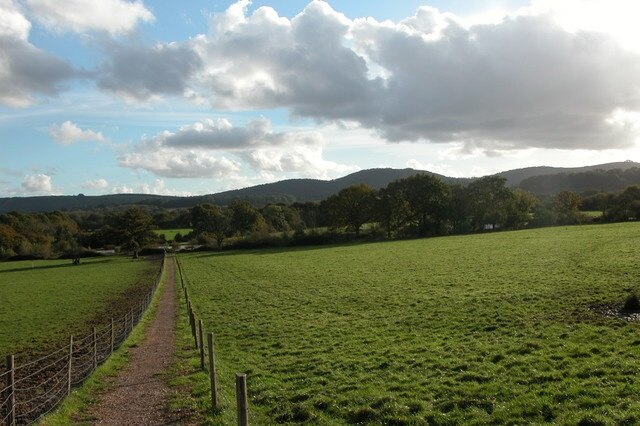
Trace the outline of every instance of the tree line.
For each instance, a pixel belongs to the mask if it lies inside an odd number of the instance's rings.
[[[205,202],[189,209],[168,209],[146,206],[135,206],[121,209],[23,214],[14,212],[0,215],[0,259],[22,254],[46,257],[65,255],[77,257],[82,251],[98,248],[113,248],[137,254],[144,246],[165,244],[153,229],[188,228],[193,230],[186,235],[177,235],[176,240],[207,246],[222,247],[254,243],[258,245],[322,243],[361,237],[392,238],[422,237],[581,223],[590,220],[580,210],[598,210],[603,212],[601,221],[624,221],[640,219],[640,187],[632,186],[619,193],[592,193],[581,195],[565,190],[542,200],[526,190],[507,188],[505,179],[497,176],[484,177],[465,185],[447,183],[430,174],[419,174],[392,182],[378,191],[364,184],[350,186],[320,202],[270,204],[259,209],[245,201],[236,200],[223,207]]]

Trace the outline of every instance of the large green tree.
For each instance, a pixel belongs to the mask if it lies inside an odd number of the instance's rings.
[[[365,184],[361,184],[348,187],[343,189],[337,194],[330,196],[325,202],[326,209],[329,217],[330,223],[335,226],[346,226],[351,228],[359,236],[363,224],[372,220],[374,211],[376,190]]]
[[[140,249],[151,242],[156,240],[157,236],[153,233],[154,225],[152,218],[149,213],[138,207],[132,207],[123,212],[115,213],[110,217],[111,233],[111,237],[115,239],[117,243],[127,250],[133,251],[134,258],[138,258]]]
[[[191,208],[191,217],[194,234],[198,237],[206,237],[210,235],[214,237],[219,248],[222,247],[225,238],[229,237],[232,233],[231,223],[231,219],[228,211],[223,209],[216,205],[208,204],[201,204]]]

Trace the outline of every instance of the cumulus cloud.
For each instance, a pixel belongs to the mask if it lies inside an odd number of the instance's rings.
[[[468,24],[454,16],[429,7],[420,7],[414,16],[399,22],[380,22],[371,18],[350,20],[323,1],[313,1],[299,14],[291,19],[280,17],[272,8],[262,7],[247,15],[247,1],[240,1],[211,19],[211,34],[194,38],[190,43],[203,60],[202,67],[189,83],[193,91],[207,98],[214,108],[286,108],[294,114],[324,121],[350,120],[377,131],[388,141],[460,142],[496,151],[531,147],[596,150],[631,146],[638,136],[632,124],[618,125],[611,120],[618,110],[631,113],[640,111],[640,54],[624,49],[613,37],[601,32],[568,30],[549,12],[527,11],[487,23]]]
[[[68,145],[82,141],[102,141],[105,139],[102,133],[87,129],[83,130],[74,123],[70,121],[65,121],[60,125],[54,124],[49,127],[49,137],[55,142],[64,145]]]
[[[85,181],[81,186],[82,188],[91,189],[104,189],[108,187],[108,181],[105,179],[100,178],[102,179],[91,180]]]
[[[62,2],[54,0],[26,0],[34,17],[46,27],[52,30],[61,32],[66,31],[71,31],[80,33],[90,31],[99,31],[114,35],[131,32],[139,22],[150,22],[154,20],[154,16],[144,5],[140,0],[132,2],[121,0],[66,0]]]
[[[201,67],[201,59],[192,49],[188,43],[161,43],[151,46],[142,45],[138,43],[126,44],[113,42],[107,46],[108,59],[99,68],[97,72],[97,84],[99,88],[115,93],[130,102],[144,102],[156,100],[163,95],[183,95],[188,96],[187,83],[196,70]]]
[[[149,194],[160,195],[187,196],[195,195],[193,193],[186,191],[180,191],[173,189],[167,188],[165,182],[160,179],[156,179],[153,184],[143,183],[137,183],[130,186],[125,184],[113,186],[111,190],[112,193],[120,194],[127,193]]]
[[[288,149],[260,149],[248,152],[242,154],[242,156],[254,170],[260,173],[276,172],[289,174],[293,173],[301,176],[310,177],[321,179],[329,179],[337,177],[359,170],[358,166],[341,164],[324,159],[323,146],[293,146]]]
[[[15,3],[11,0],[0,0],[0,104],[12,107],[25,107],[35,102],[34,95],[54,95],[59,92],[61,83],[73,77],[76,73],[68,63],[59,59],[54,56],[35,47],[28,40],[31,24],[24,16]]]
[[[23,191],[29,193],[51,193],[53,189],[52,184],[51,176],[44,174],[36,174],[34,175],[30,175],[25,178],[21,185]]]
[[[297,144],[314,145],[322,142],[322,136],[316,132],[274,132],[270,121],[264,118],[249,121],[245,127],[234,127],[228,120],[221,118],[216,121],[208,119],[193,124],[180,127],[176,132],[164,131],[153,138],[153,142],[159,145],[178,148],[199,148],[213,150],[238,150],[262,146],[273,146]]]
[[[159,176],[177,178],[191,178],[222,177],[230,173],[235,173],[240,171],[241,165],[236,161],[223,156],[217,157],[211,155],[205,152],[191,151],[182,151],[174,149],[158,147],[157,151],[141,151],[125,154],[119,158],[119,164],[124,167],[147,170]]]
[[[262,175],[273,172],[288,173],[296,173],[307,176],[326,178],[357,169],[353,166],[341,164],[324,159],[323,150],[326,141],[319,132],[307,131],[282,132],[274,131],[269,120],[261,118],[249,121],[245,126],[234,127],[227,119],[212,120],[208,119],[181,127],[175,131],[166,130],[150,138],[144,138],[135,146],[134,150],[119,157],[119,164],[124,167],[146,170],[163,177],[225,177],[242,172],[242,164],[246,164]]]

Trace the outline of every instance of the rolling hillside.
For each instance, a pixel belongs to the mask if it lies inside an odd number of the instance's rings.
[[[120,194],[97,196],[48,196],[0,198],[0,213],[12,211],[27,212],[39,212],[59,210],[79,210],[103,207],[110,208],[134,204],[156,206],[168,208],[188,208],[200,203],[206,202],[224,205],[236,199],[246,200],[257,206],[279,202],[284,203],[320,201],[348,186],[364,183],[378,189],[384,187],[393,181],[420,173],[429,173],[449,183],[466,184],[474,178],[454,178],[409,168],[403,169],[379,168],[359,171],[334,180],[302,179],[291,179],[208,195],[189,197],[182,197],[140,194]],[[512,187],[520,187],[541,195],[567,190],[578,192],[593,190],[615,191],[624,189],[627,185],[640,184],[640,163],[627,161],[574,168],[534,167],[506,171],[496,174],[507,179],[507,184]]]

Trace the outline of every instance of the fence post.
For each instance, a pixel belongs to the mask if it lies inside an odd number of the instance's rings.
[[[200,347],[200,359],[201,369],[204,370],[205,368],[205,350],[203,336],[203,322],[201,318],[198,322],[198,332]]]
[[[72,370],[73,348],[73,335],[70,336],[69,351],[69,357],[67,375],[68,380],[67,387],[67,395],[69,395],[71,391],[72,374]]]
[[[213,410],[217,410],[218,408],[217,378],[215,366],[215,355],[214,348],[213,333],[207,333],[208,351],[209,373],[210,377],[212,406]]]
[[[127,335],[131,333],[134,325],[133,322],[133,308],[131,308],[130,311],[130,315],[129,332],[128,331]]]
[[[110,353],[113,353],[114,347],[114,342],[115,338],[114,331],[114,320],[115,319],[111,318],[110,333]]]
[[[98,362],[97,357],[97,338],[96,327],[93,327],[93,369],[94,371],[97,367]]]
[[[236,390],[237,410],[237,414],[238,426],[248,426],[248,410],[247,395],[246,374],[236,373]]]
[[[196,320],[195,316],[192,312],[192,323],[194,327],[193,334],[194,339],[195,347],[197,350],[199,348],[198,343],[198,338],[197,333],[195,328]]]
[[[15,368],[14,355],[8,355],[6,359],[6,368],[8,373],[7,378],[7,407],[7,425],[12,426],[15,422],[15,407],[16,403],[15,398]]]

